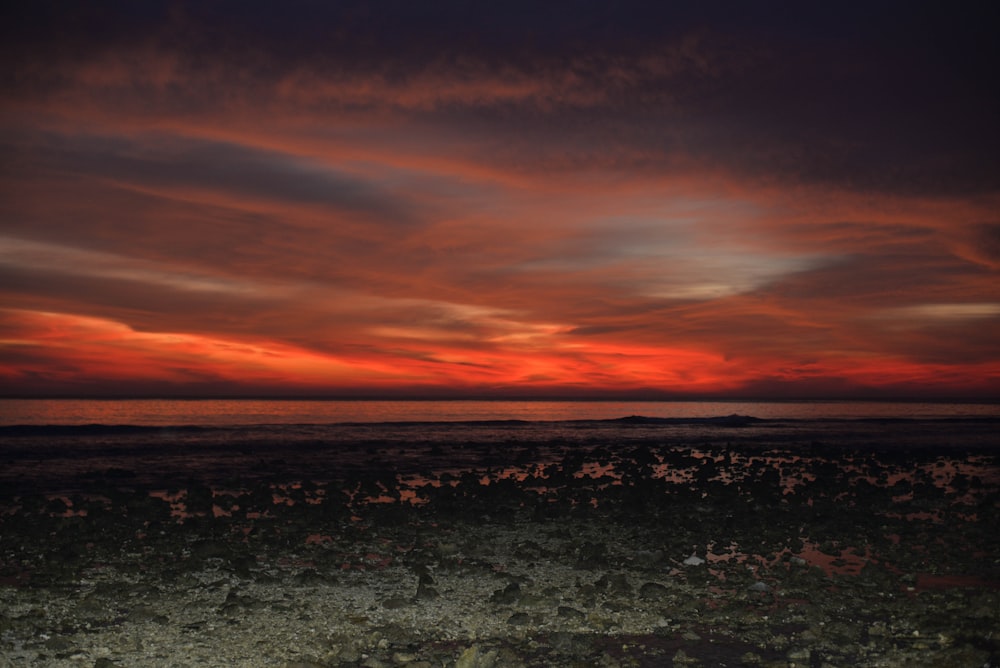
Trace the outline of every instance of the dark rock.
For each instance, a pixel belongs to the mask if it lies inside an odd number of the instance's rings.
[[[412,605],[412,600],[399,596],[386,599],[381,603],[383,607],[390,610],[398,609]]]
[[[576,551],[576,560],[575,569],[593,570],[607,565],[607,546],[603,543],[596,543],[588,541],[579,546]]]
[[[509,605],[517,603],[521,596],[521,589],[519,583],[513,582],[508,584],[505,588],[495,591],[492,595],[490,601],[502,605]]]
[[[666,600],[669,596],[669,592],[668,588],[661,584],[653,582],[647,582],[640,587],[639,592],[639,596],[645,600],[657,602]]]
[[[439,592],[432,586],[421,578],[418,584],[415,596],[415,600],[432,600],[439,597]]]
[[[512,615],[508,618],[507,623],[513,626],[526,626],[531,623],[530,617],[527,613],[519,612]]]
[[[55,651],[65,651],[70,649],[74,644],[71,640],[63,636],[54,636],[45,641],[44,645],[47,649]]]
[[[569,606],[558,606],[557,613],[558,617],[575,621],[583,621],[586,617],[585,613]]]

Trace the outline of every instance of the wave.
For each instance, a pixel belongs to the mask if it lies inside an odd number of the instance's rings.
[[[53,424],[39,425],[21,424],[0,426],[0,436],[14,437],[19,436],[92,436],[149,434],[166,433],[199,433],[219,430],[224,428],[192,425],[161,426],[124,424],[118,425],[94,424],[72,425]]]
[[[535,427],[599,428],[604,427],[691,427],[722,428],[769,427],[814,425],[945,424],[1000,424],[1000,417],[984,416],[946,417],[766,418],[735,414],[721,416],[699,417],[658,417],[635,415],[605,419],[541,420],[502,419],[435,421],[334,422],[328,423],[244,423],[209,425],[179,424],[175,425],[103,424],[94,423],[77,425],[55,424],[34,424],[0,425],[0,437],[81,437],[209,435],[222,432],[244,432],[257,430],[271,432],[287,432],[299,430],[362,429],[417,429],[421,428],[444,429],[525,429]]]

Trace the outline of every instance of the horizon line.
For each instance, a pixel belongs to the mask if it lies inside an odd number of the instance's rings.
[[[684,397],[599,395],[591,396],[556,395],[550,396],[528,395],[478,395],[466,396],[444,395],[440,396],[412,395],[359,395],[355,396],[320,394],[297,395],[293,394],[102,394],[87,395],[74,394],[0,394],[0,400],[51,400],[138,401],[161,400],[192,401],[422,401],[430,402],[441,401],[470,402],[474,401],[523,402],[643,402],[658,403],[715,402],[724,403],[757,402],[790,403],[827,402],[918,403],[1000,404],[1000,397],[963,397],[932,395],[926,396],[905,395],[893,396],[870,396],[819,395],[803,397],[769,396],[691,396]]]

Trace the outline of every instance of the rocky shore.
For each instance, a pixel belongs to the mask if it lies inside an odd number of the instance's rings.
[[[785,444],[735,450],[721,446],[643,443],[614,447],[482,448],[470,459],[467,445],[423,445],[412,461],[462,461],[453,471],[402,465],[405,452],[373,452],[368,468],[247,452],[229,477],[155,467],[94,467],[36,474],[45,484],[22,480],[0,499],[0,666],[262,666],[295,667],[384,666],[486,668],[492,666],[1000,666],[1000,540],[997,455],[988,449],[834,450]]]

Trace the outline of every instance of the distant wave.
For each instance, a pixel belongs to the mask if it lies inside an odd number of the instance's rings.
[[[652,425],[700,425],[739,427],[768,421],[761,418],[735,414],[726,416],[708,417],[695,417],[673,418],[636,416],[638,415],[599,421],[603,422],[611,422],[623,424]]]
[[[328,423],[242,423],[211,425],[146,425],[124,424],[88,424],[76,425],[54,424],[39,425],[25,424],[0,426],[0,437],[146,436],[187,434],[192,435],[226,432],[244,432],[257,430],[277,433],[292,430],[366,429],[379,428],[417,429],[422,428],[465,428],[474,429],[523,428],[553,426],[577,427],[581,428],[606,426],[639,427],[673,426],[738,428],[742,427],[821,424],[1000,424],[1000,417],[988,416],[914,417],[867,417],[765,418],[736,414],[723,416],[701,417],[656,417],[636,415],[605,419],[540,420],[502,419],[435,421],[332,422]]]
[[[191,425],[167,426],[137,425],[115,425],[95,424],[73,425],[50,425],[16,425],[0,426],[0,436],[71,436],[75,435],[86,436],[173,433],[181,432],[194,433],[212,431],[221,428]]]

